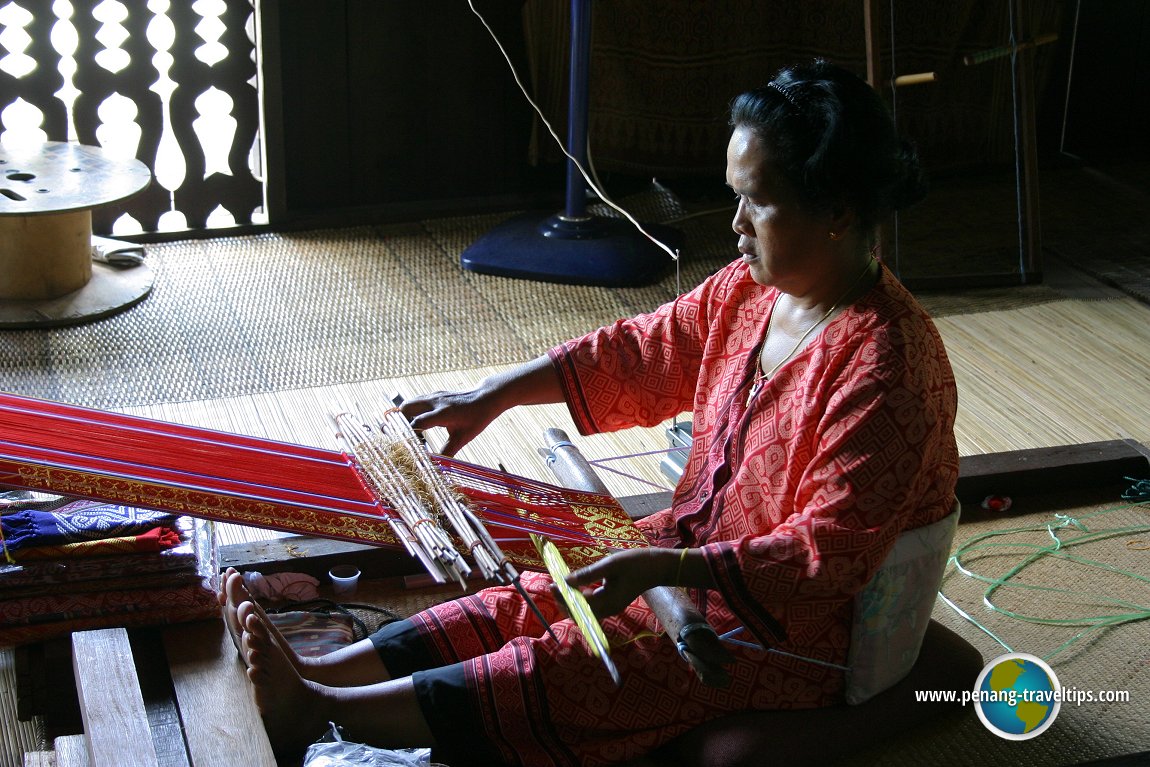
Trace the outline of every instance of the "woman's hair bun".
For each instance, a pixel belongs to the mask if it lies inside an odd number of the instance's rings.
[[[739,95],[732,101],[730,121],[733,127],[748,126],[767,142],[773,159],[784,176],[795,186],[805,205],[814,210],[835,210],[845,206],[853,210],[864,227],[873,227],[892,212],[919,201],[925,196],[928,186],[914,146],[900,137],[889,111],[877,92],[858,76],[841,67],[819,58],[810,63],[783,68],[767,86]]]

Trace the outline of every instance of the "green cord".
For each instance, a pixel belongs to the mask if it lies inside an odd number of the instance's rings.
[[[1078,545],[1120,536],[1150,532],[1150,524],[1091,531],[1084,521],[1106,514],[1138,507],[1150,507],[1147,502],[1135,502],[1087,514],[1077,518],[1062,514],[1054,514],[1055,522],[1037,524],[991,531],[974,536],[959,546],[949,560],[955,571],[973,580],[988,584],[982,595],[984,604],[991,610],[1007,617],[1032,624],[1069,627],[1080,626],[1086,627],[1043,657],[1049,660],[1092,631],[1150,618],[1150,607],[1125,600],[1070,589],[1021,583],[1014,580],[1028,567],[1048,557],[1052,557],[1148,583],[1150,578],[1092,559],[1072,554],[1067,550]],[[1004,588],[1011,588],[1084,597],[1121,608],[1122,612],[1071,618],[1059,618],[1025,614],[995,605],[995,593]],[[985,552],[996,549],[1020,549],[1033,551],[1003,575],[996,578],[982,575],[973,571],[963,560],[978,552]],[[1006,642],[940,591],[939,595],[946,604],[963,618],[995,640],[1009,652],[1015,652]],[[1027,532],[1040,532],[1045,530],[1053,541],[1049,545],[1021,542],[994,542],[989,539]],[[1065,537],[1069,529],[1079,530],[1081,535]]]

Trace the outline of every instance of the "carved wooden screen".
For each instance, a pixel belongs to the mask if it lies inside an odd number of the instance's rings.
[[[265,222],[255,36],[255,0],[9,0],[0,0],[0,143],[28,140],[74,141],[101,146],[117,155],[137,157],[153,170],[154,180],[149,189],[122,203],[94,211],[94,230],[103,233],[177,232]]]

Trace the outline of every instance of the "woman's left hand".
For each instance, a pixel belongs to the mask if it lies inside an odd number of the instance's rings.
[[[644,592],[653,587],[672,583],[683,550],[662,548],[645,548],[615,552],[592,564],[570,574],[566,580],[568,584],[582,591],[597,617],[604,618],[622,611]],[[587,589],[594,584],[598,584],[595,588]]]

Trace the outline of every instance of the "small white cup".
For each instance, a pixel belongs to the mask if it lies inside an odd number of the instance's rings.
[[[347,598],[353,597],[356,592],[361,571],[355,565],[337,565],[329,570],[329,574],[332,584],[333,592],[336,597]]]

